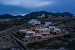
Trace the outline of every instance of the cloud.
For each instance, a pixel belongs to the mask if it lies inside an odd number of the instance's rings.
[[[48,0],[1,0],[1,2],[0,3],[6,5],[18,6],[28,8],[32,8],[44,6],[52,4],[52,1]]]
[[[12,11],[15,13],[22,13],[19,11]]]
[[[28,13],[21,13],[19,14],[10,14],[15,16],[19,15],[24,16]]]

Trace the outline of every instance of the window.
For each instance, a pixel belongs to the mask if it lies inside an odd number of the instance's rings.
[[[29,34],[30,36],[34,34],[32,33]]]
[[[43,33],[43,30],[40,32]]]

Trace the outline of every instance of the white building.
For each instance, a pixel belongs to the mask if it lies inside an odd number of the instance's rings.
[[[54,32],[55,26],[49,26],[49,28],[50,32]]]
[[[34,39],[42,38],[49,37],[53,35],[55,34],[53,33],[57,34],[61,33],[61,29],[57,28],[54,26],[49,26],[49,28],[41,27],[33,28],[36,30],[34,31],[30,30],[32,29],[28,30],[24,29],[26,30],[18,30],[21,32],[25,32],[26,35],[25,38],[31,38],[32,37],[33,38],[34,36]]]
[[[33,19],[29,21],[28,22],[28,23],[33,25],[37,25],[41,24],[41,21],[35,20],[37,19]]]
[[[49,29],[50,28],[37,28],[39,29],[35,29],[36,35],[35,34],[36,38],[42,38],[50,36]]]
[[[54,26],[49,26],[50,33],[51,32],[61,33],[61,29],[57,28]]]
[[[26,32],[26,28],[25,30],[19,30],[19,32],[25,33]]]
[[[26,34],[30,35],[28,34],[33,34],[34,36],[35,32],[33,31],[26,31]]]
[[[45,14],[42,14],[42,16],[38,16],[38,18],[44,18],[45,16]]]
[[[35,35],[35,32],[33,31],[26,31],[25,34],[26,32],[26,36],[24,37],[28,38]]]
[[[45,22],[45,26],[49,26],[51,23],[52,22]]]
[[[55,27],[54,32],[59,33],[61,33],[61,29],[57,28],[56,29]]]

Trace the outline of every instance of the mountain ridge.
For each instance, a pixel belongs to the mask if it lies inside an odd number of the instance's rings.
[[[59,13],[61,12],[54,13],[45,11],[35,11],[37,12],[32,12],[23,16],[21,15],[14,16],[9,14],[4,14],[0,15],[0,18],[38,18],[36,17],[43,15],[41,14],[45,14],[45,16],[51,15],[52,16],[57,16],[55,17],[60,16],[68,16],[72,17],[74,15],[68,12]]]

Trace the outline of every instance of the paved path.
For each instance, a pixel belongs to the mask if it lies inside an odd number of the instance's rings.
[[[10,36],[17,45],[18,46],[23,50],[29,50],[26,46],[22,45],[24,44],[22,43],[21,42],[17,40],[11,35],[12,36]]]

